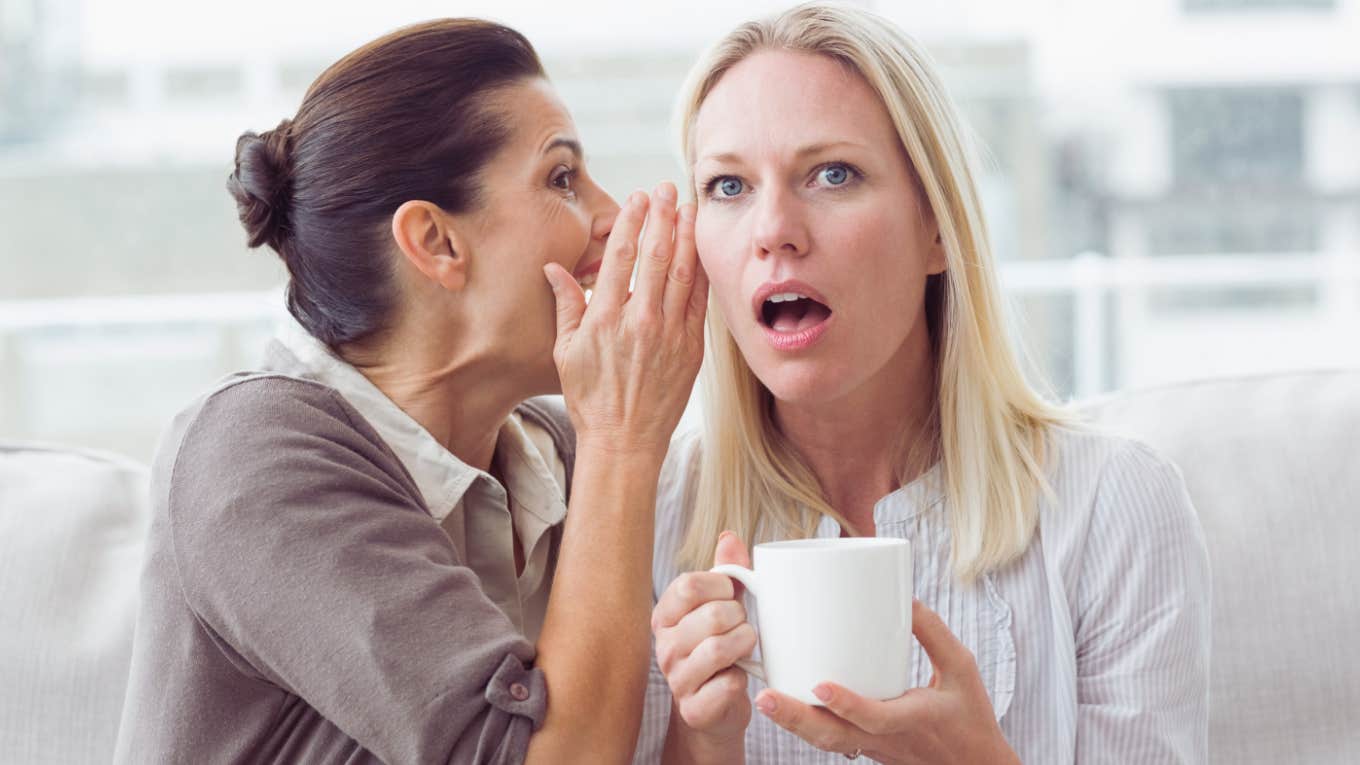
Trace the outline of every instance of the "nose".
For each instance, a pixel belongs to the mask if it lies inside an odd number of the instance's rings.
[[[592,182],[592,213],[591,233],[592,239],[603,241],[607,239],[611,231],[620,209],[618,203],[604,190]]]
[[[807,229],[796,199],[786,192],[776,189],[765,194],[758,202],[754,212],[755,217],[752,233],[756,254],[762,256],[775,254],[800,257],[806,254],[808,249]]]

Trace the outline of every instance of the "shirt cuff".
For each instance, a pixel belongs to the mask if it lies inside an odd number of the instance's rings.
[[[535,731],[540,728],[546,715],[547,699],[546,681],[542,669],[527,667],[515,655],[507,655],[493,675],[485,690],[485,699],[495,707],[508,713],[529,718]]]

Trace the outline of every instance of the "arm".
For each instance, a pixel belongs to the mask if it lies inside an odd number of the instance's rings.
[[[657,481],[667,446],[686,404],[702,358],[707,285],[694,248],[694,209],[688,205],[677,215],[675,187],[663,183],[650,201],[651,216],[640,248],[636,242],[650,203],[635,193],[615,220],[589,310],[579,285],[556,263],[545,268],[557,306],[557,338],[553,356],[579,443],[571,502],[544,626],[539,641],[539,666],[547,675],[551,698],[544,727],[531,740],[527,763],[628,762],[634,751],[642,712],[650,647],[647,628],[651,597],[651,562]],[[631,293],[628,286],[636,263],[638,275]]]
[[[571,507],[567,517],[548,610],[538,644],[537,666],[546,674],[551,702],[544,726],[533,737],[528,762],[569,762],[590,754],[589,761],[625,761],[631,754],[641,717],[648,659],[647,613],[650,607],[650,546],[653,518],[651,511],[660,461],[652,454],[620,455],[583,446],[577,453]]]
[[[1085,550],[1075,617],[1078,709],[1077,762],[1207,762],[1207,746],[1210,628],[1210,579],[1207,553],[1201,529],[1178,470],[1146,448],[1134,443],[1107,465],[1098,491]]]

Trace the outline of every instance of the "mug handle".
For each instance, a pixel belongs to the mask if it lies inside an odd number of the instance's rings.
[[[711,568],[710,572],[726,575],[742,583],[752,595],[758,597],[757,577],[753,570],[734,564],[721,564]],[[738,659],[733,663],[748,674],[766,683],[765,673],[760,663],[750,659]]]

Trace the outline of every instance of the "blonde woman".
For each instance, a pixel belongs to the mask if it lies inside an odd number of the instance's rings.
[[[1202,762],[1207,756],[1209,573],[1201,531],[1176,468],[1140,444],[1081,430],[1028,386],[1007,340],[994,266],[961,126],[926,54],[896,27],[864,10],[812,4],[734,30],[698,63],[681,100],[683,149],[697,206],[698,254],[712,282],[708,362],[702,375],[707,424],[673,443],[659,491],[653,627],[655,653],[638,761],[812,763],[864,756],[883,762]],[[878,534],[912,539],[916,557],[914,689],[896,700],[870,700],[828,683],[814,689],[826,706],[809,707],[747,678],[732,662],[754,651],[759,624],[728,577],[703,572],[716,560],[749,565],[746,544],[770,539]]]

